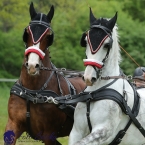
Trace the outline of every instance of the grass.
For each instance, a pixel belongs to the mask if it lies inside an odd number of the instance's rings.
[[[0,86],[0,145],[3,145],[4,144],[3,140],[3,136],[4,132],[8,117],[7,108],[8,101],[9,97],[10,88],[6,87],[2,88]],[[25,144],[30,145],[42,145],[42,143],[40,142],[38,142],[34,140],[30,139],[31,140],[25,140],[27,141],[23,140],[24,141],[26,142],[22,142],[19,140],[18,139],[16,145],[27,145]],[[59,138],[58,141],[63,145],[67,145],[68,143],[68,137],[63,137],[65,138]],[[24,132],[23,137],[25,134]]]

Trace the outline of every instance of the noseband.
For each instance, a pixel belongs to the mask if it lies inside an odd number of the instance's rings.
[[[45,55],[45,54],[42,50],[35,46],[32,46],[28,47],[25,51],[25,56],[26,56],[30,53],[32,52],[38,54],[41,59],[43,59]]]

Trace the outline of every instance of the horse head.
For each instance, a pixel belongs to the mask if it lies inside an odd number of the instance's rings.
[[[101,71],[109,55],[109,53],[112,47],[114,42],[113,41],[112,35],[113,29],[115,25],[117,18],[117,12],[114,17],[110,19],[102,18],[98,18],[100,19],[95,18],[92,12],[91,7],[90,9],[90,29],[83,33],[80,43],[82,47],[86,47],[86,59],[83,60],[86,67],[85,72],[83,78],[87,85],[90,86],[98,79]]]
[[[25,43],[26,48],[25,52],[26,60],[25,65],[27,68],[28,74],[32,75],[36,75],[39,74],[39,70],[41,65],[42,65],[42,60],[44,59],[47,48],[52,45],[53,41],[53,32],[50,26],[50,24],[54,14],[54,8],[52,5],[51,8],[47,15],[46,15],[42,13],[36,13],[36,12],[32,2],[30,5],[30,10],[29,8],[30,13],[31,21],[27,27],[25,28],[23,36],[23,40]]]

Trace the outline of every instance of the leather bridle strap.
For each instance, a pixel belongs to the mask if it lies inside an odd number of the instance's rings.
[[[107,51],[105,58],[102,60],[103,64],[105,63],[105,62],[108,58],[110,51],[111,48],[108,48]],[[103,65],[103,66],[104,66],[105,65]]]
[[[39,91],[41,91],[47,88],[47,86],[54,73],[54,71],[52,71],[49,77],[45,83]]]

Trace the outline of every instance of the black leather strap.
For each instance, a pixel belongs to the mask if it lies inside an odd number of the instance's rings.
[[[75,104],[79,102],[84,102],[89,99],[92,99],[92,94],[96,94],[102,90],[103,90],[109,86],[111,85],[119,79],[114,79],[113,81],[106,85],[102,87],[97,90],[90,93],[91,92],[81,92],[80,94],[74,95],[66,95],[61,97],[57,97],[55,98],[60,104],[64,104],[68,105],[71,104]]]
[[[139,122],[136,118],[134,114],[132,112],[129,106],[126,107],[128,108],[126,108],[128,112],[128,115],[136,127],[137,127],[144,137],[145,137],[145,131],[141,124]]]
[[[132,120],[130,119],[126,126],[123,130],[120,130],[114,139],[109,145],[117,145],[121,143],[122,139],[126,133],[126,132],[128,129],[132,122]]]
[[[89,129],[91,133],[92,127],[90,119],[90,100],[89,98],[86,102],[87,107],[87,111],[86,114],[89,128]]]
[[[35,140],[39,140],[39,139],[35,137],[33,133],[31,128],[30,115],[30,101],[28,100],[26,100],[27,106],[26,119],[27,126],[28,132],[29,135]]]
[[[49,77],[45,83],[40,90],[41,91],[46,89],[48,84],[52,77],[54,73],[54,71],[52,71]]]
[[[44,91],[36,90],[30,90],[26,88],[23,87],[23,89],[19,83],[15,83],[12,87],[10,91],[11,94],[14,94],[22,98],[30,101],[34,103],[34,104],[39,103],[47,103],[45,102],[47,98],[45,98],[51,96],[55,98],[55,97],[59,97],[57,96],[59,95],[54,92],[50,90],[42,90]]]
[[[140,99],[135,87],[130,81],[127,82],[131,85],[134,92],[134,102],[132,110],[132,112],[135,116],[135,118],[138,114],[140,106]],[[132,119],[130,119],[124,129],[120,130],[114,139],[109,145],[117,145],[121,143],[122,139],[126,133],[126,132],[131,124],[132,123]],[[123,104],[125,105],[126,106],[127,106],[127,102]]]

